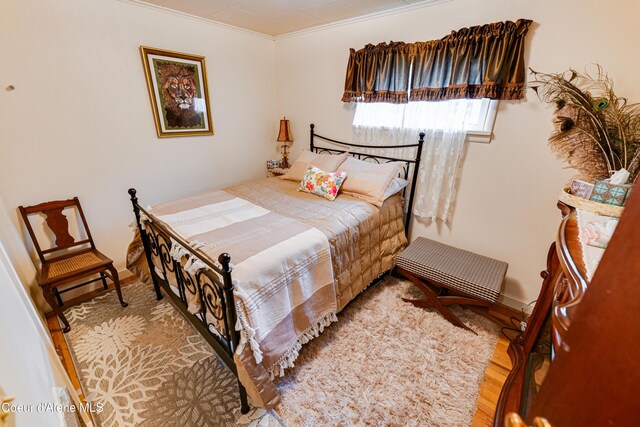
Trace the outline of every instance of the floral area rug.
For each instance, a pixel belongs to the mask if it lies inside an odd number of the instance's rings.
[[[87,401],[104,403],[104,411],[92,414],[98,424],[104,426],[231,426],[242,425],[272,427],[284,426],[274,413],[257,410],[246,416],[241,416],[236,378],[220,360],[202,337],[166,299],[157,301],[152,290],[141,282],[137,281],[122,288],[129,307],[121,308],[114,292],[110,292],[74,307],[67,309],[65,313],[71,325],[71,331],[65,335],[74,360]]]

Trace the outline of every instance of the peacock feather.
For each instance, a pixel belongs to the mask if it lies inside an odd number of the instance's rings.
[[[535,79],[530,85],[540,99],[556,106],[554,117],[555,130],[549,139],[549,144],[553,151],[571,167],[578,169],[587,178],[608,178],[612,172],[624,168],[630,172],[632,183],[636,178],[640,170],[640,104],[629,104],[626,98],[618,97],[613,90],[613,81],[603,70],[600,65],[596,65],[595,77],[588,72],[580,73],[572,69],[562,73],[541,73],[530,70]]]
[[[593,99],[593,110],[597,112],[603,110],[609,106],[609,101],[605,98],[597,98]]]

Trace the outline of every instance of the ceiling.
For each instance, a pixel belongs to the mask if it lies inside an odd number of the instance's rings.
[[[268,35],[275,36],[322,25],[419,3],[429,2],[424,0],[141,0],[144,2],[160,6],[211,20],[228,24]]]

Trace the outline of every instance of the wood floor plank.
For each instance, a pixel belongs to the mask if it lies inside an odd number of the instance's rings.
[[[73,364],[72,359],[67,344],[65,340],[57,317],[52,312],[46,316],[48,329],[51,335],[55,350],[70,378],[74,388],[77,390],[81,390],[80,383],[77,373]]]
[[[492,426],[495,412],[500,393],[512,366],[511,361],[508,355],[507,351],[510,341],[501,334],[498,340],[491,359],[485,372],[485,376],[480,388],[480,393],[478,399],[476,412],[472,423],[472,427],[479,427]],[[492,319],[500,326],[504,326],[509,320],[508,316],[496,316],[492,314]]]
[[[493,424],[493,417],[492,415],[488,415],[481,411],[477,411],[472,421],[471,427],[491,427]]]

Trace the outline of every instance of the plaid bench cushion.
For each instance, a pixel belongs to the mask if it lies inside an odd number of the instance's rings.
[[[397,266],[427,280],[432,280],[437,283],[477,298],[495,303],[500,294],[502,284],[507,270],[508,264],[504,262],[453,247],[428,239],[419,237],[406,248],[397,258]]]

